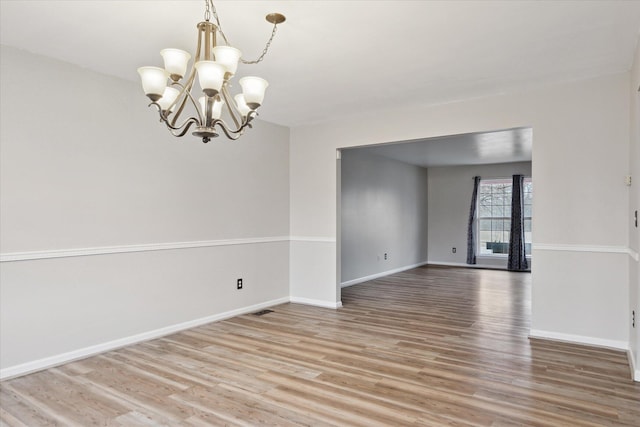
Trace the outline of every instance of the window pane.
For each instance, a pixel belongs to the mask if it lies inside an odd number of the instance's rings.
[[[508,197],[505,193],[504,187],[503,186],[499,186],[499,187],[495,189],[494,195],[494,199],[493,201],[494,205],[504,205]]]
[[[482,231],[490,231],[491,229],[491,221],[490,219],[486,220],[482,219],[480,220],[479,221],[479,230]]]
[[[478,197],[478,250],[478,254],[507,254],[511,223],[510,219],[511,213],[512,181],[509,177],[502,180],[494,180],[481,182]],[[523,213],[530,218],[532,199],[532,185],[530,177],[523,182]],[[525,242],[530,245],[531,237],[531,219],[525,221]]]
[[[491,205],[489,204],[480,204],[479,209],[479,214],[478,212],[479,217],[490,217],[491,215]]]

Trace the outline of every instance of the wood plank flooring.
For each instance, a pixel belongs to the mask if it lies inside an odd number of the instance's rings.
[[[333,310],[294,304],[280,305],[264,316],[244,315],[0,383],[0,423],[4,426],[79,426],[102,425],[114,426],[297,425],[324,426],[524,426],[640,426],[640,384],[631,381],[625,352],[527,339],[530,313],[530,274],[499,271],[433,267],[424,267],[343,289],[343,309]]]

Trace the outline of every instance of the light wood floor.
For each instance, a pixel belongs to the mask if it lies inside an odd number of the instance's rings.
[[[244,315],[1,383],[0,388],[0,421],[8,426],[71,425],[118,425],[125,426],[168,425],[306,425],[415,426],[464,425],[503,426],[528,425],[574,426],[593,425],[640,425],[640,385],[631,381],[625,352],[527,339],[530,308],[530,274],[499,271],[429,267],[416,269],[342,290],[344,307],[336,311],[289,303],[273,308],[274,312],[262,316]]]

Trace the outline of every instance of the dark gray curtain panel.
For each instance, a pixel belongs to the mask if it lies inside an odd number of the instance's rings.
[[[477,200],[478,190],[480,182],[480,177],[475,175],[474,180],[474,184],[471,202],[468,224],[467,243],[467,255],[466,264],[476,264],[476,240],[474,230],[474,225],[477,207]]]
[[[524,223],[524,211],[523,188],[523,183],[524,179],[523,175],[513,175],[511,213],[511,220],[510,237],[508,259],[508,270],[513,271],[528,271],[528,266],[525,250]]]

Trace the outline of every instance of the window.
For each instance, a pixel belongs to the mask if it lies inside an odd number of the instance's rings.
[[[478,213],[477,217],[478,243],[479,247],[477,253],[481,255],[500,255],[504,256],[508,254],[511,220],[511,207],[512,179],[491,179],[489,180],[481,180],[478,192]],[[525,238],[525,250],[527,254],[531,254],[532,231],[531,222],[533,189],[531,178],[524,178],[523,189]]]

